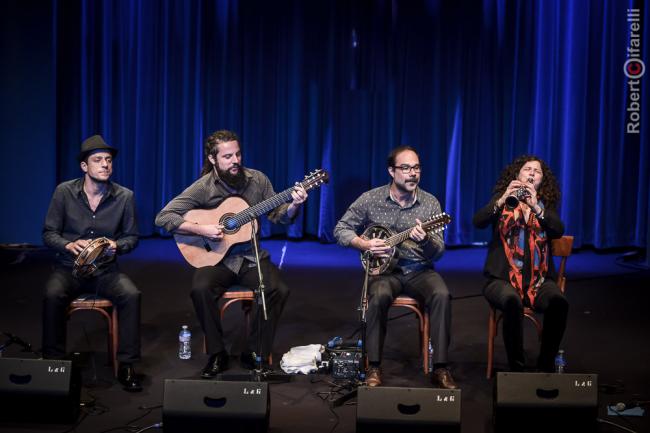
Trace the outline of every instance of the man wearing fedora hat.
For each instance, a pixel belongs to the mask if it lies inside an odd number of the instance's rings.
[[[83,141],[78,158],[83,177],[60,183],[54,192],[47,214],[42,234],[44,244],[56,251],[56,267],[46,284],[43,311],[43,358],[65,358],[66,310],[72,300],[85,292],[111,300],[117,309],[119,318],[118,379],[126,391],[142,391],[141,381],[134,371],[133,364],[140,360],[140,292],[129,278],[118,270],[116,256],[128,253],[138,245],[138,234],[134,196],[132,191],[111,181],[113,159],[117,153],[117,149],[108,145],[100,135],[94,135]],[[75,259],[91,241],[101,237],[109,238],[109,245],[105,253],[109,259],[103,263],[89,276],[73,276],[72,271]]]

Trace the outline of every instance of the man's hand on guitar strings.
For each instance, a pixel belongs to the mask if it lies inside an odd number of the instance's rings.
[[[224,238],[223,226],[221,225],[205,224],[207,225],[198,225],[197,229],[198,229],[200,235],[210,240],[214,241],[218,241]]]
[[[292,204],[296,205],[296,206],[301,204],[305,202],[307,200],[308,194],[304,187],[299,183],[297,181],[294,189],[291,194],[292,198]]]
[[[305,189],[300,184],[296,182],[296,185],[291,193],[292,201],[287,209],[287,215],[291,218],[293,218],[297,212],[301,204],[306,201],[308,195]]]
[[[418,219],[416,219],[416,223],[417,223],[413,228],[409,234],[409,236],[413,241],[417,242],[421,242],[425,239],[427,235],[426,231],[422,228],[422,222]]]
[[[382,239],[375,238],[375,239],[366,240],[366,250],[371,252],[376,257],[388,257],[391,249],[391,247],[387,245],[385,241]]]

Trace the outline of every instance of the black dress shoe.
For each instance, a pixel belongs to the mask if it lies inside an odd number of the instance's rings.
[[[208,362],[204,368],[201,373],[201,377],[205,379],[212,379],[218,374],[228,369],[229,356],[227,352],[223,351],[216,354],[211,355]]]
[[[380,368],[376,366],[370,366],[367,371],[366,378],[366,382],[367,386],[372,387],[376,387],[381,386],[382,383],[381,372]]]
[[[142,386],[140,378],[136,373],[132,365],[133,364],[121,363],[118,368],[118,382],[122,385],[124,390],[130,392],[138,392],[142,391]]]
[[[436,368],[432,373],[432,382],[434,385],[444,389],[451,389],[449,390],[457,389],[458,387],[453,378],[450,372],[447,368]]]
[[[256,354],[253,352],[243,352],[240,356],[240,364],[242,368],[250,370],[254,370],[258,368],[258,362],[257,364]],[[262,369],[269,369],[270,367],[268,363],[268,359],[263,357],[262,362]]]

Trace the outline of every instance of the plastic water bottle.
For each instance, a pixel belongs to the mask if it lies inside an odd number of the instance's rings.
[[[431,373],[433,370],[433,355],[434,353],[432,345],[430,340],[429,339],[428,346],[428,368]]]
[[[333,348],[341,345],[343,341],[342,337],[338,336],[336,336],[334,337],[328,341],[327,346],[329,348]]]
[[[189,330],[187,325],[183,325],[181,330],[179,334],[179,359],[191,359],[191,333]]]
[[[557,354],[555,358],[555,372],[558,373],[564,373],[566,368],[566,361],[564,357],[564,350],[560,349]]]

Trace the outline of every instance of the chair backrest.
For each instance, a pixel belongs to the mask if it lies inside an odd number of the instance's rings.
[[[571,254],[574,237],[572,236],[562,236],[561,238],[552,240],[552,252],[554,257],[561,257],[560,265],[558,270],[557,279],[557,283],[563,293],[565,290],[566,276],[565,278],[566,263],[568,258]]]

